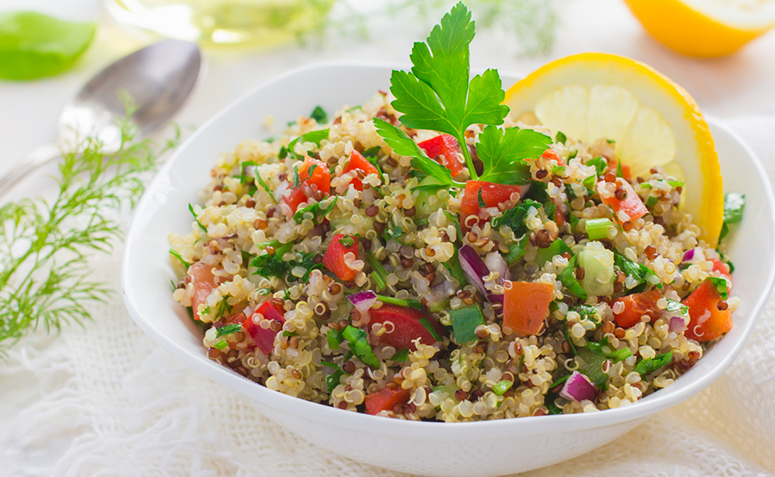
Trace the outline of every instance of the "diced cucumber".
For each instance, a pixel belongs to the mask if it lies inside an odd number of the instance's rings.
[[[452,323],[456,342],[460,344],[476,340],[478,339],[475,331],[478,326],[485,324],[482,313],[478,305],[474,305],[450,311],[450,316]]]
[[[441,189],[430,189],[428,190],[419,190],[417,199],[415,201],[416,217],[427,217],[440,208],[446,210],[448,199],[441,200],[436,196],[436,192]],[[429,186],[439,184],[438,180],[430,176],[428,176],[420,182],[419,186]],[[431,205],[431,197],[436,198]]]
[[[577,254],[577,262],[578,266],[584,269],[584,275],[580,282],[581,286],[589,295],[606,296],[613,294],[614,276],[614,256],[613,252],[604,248],[597,242],[590,242],[590,245],[595,244],[600,246],[588,247]]]
[[[536,262],[540,268],[544,266],[546,262],[550,261],[555,255],[559,255],[565,252],[572,253],[572,251],[563,240],[558,238],[546,248],[538,248],[536,254]]]
[[[330,218],[329,221],[331,229],[333,233],[343,233],[343,228],[347,226],[354,227],[352,220],[349,218]],[[374,228],[375,218],[363,214],[360,219],[366,223],[362,225],[359,224],[355,229],[356,233],[359,229],[362,230],[370,230]]]

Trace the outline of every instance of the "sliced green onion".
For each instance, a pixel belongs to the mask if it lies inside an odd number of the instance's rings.
[[[478,305],[473,305],[453,310],[449,313],[457,343],[461,344],[476,340],[478,339],[475,332],[477,327],[485,324],[482,313]]]
[[[608,239],[608,231],[615,226],[611,220],[606,218],[599,218],[597,219],[587,219],[585,223],[587,234],[590,240]]]
[[[369,251],[367,255],[367,259],[373,270],[371,275],[375,282],[378,290],[382,290],[386,288],[387,284],[386,283],[387,272],[380,262],[376,258],[373,254]]]
[[[228,346],[228,343],[224,340],[220,340],[219,342],[214,345],[214,347],[220,350],[222,350]]]
[[[398,298],[381,295],[377,295],[378,300],[384,303],[393,304],[401,306],[414,308],[422,310],[422,305],[419,301],[412,299],[398,299]]]
[[[513,385],[513,381],[505,380],[500,380],[492,389],[495,394],[501,396],[507,392]]]

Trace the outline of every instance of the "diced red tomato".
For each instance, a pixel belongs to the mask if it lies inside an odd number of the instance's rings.
[[[329,171],[325,163],[321,161],[307,157],[302,165],[298,169],[300,182],[300,186],[291,190],[290,195],[283,197],[283,201],[291,208],[292,212],[296,211],[301,203],[306,202],[309,197],[304,190],[312,190],[305,187],[313,188],[326,194],[330,194],[330,176]],[[311,176],[307,173],[313,165],[316,166],[313,170]]]
[[[284,309],[274,305],[269,301],[265,301],[259,306],[251,316],[244,320],[242,324],[245,331],[252,338],[256,345],[263,354],[268,355],[274,347],[274,342],[275,338],[285,321],[284,316]],[[269,322],[270,326],[266,328],[261,326],[261,322],[257,323],[253,320],[255,316],[258,321],[257,315],[261,315],[263,319]],[[272,321],[280,324],[279,328],[277,325],[271,326]]]
[[[528,186],[508,185],[479,181],[467,181],[461,204],[460,222],[463,229],[467,231],[466,220],[471,215],[478,216],[480,208],[479,199],[479,192],[481,189],[481,197],[486,207],[493,207],[510,200],[511,196],[516,193],[520,196],[527,190]],[[479,222],[481,226],[483,222],[480,218]]]
[[[352,236],[346,236],[342,234],[335,234],[324,255],[322,262],[324,266],[342,280],[347,281],[353,280],[357,274],[357,271],[349,268],[345,262],[345,255],[350,252],[354,254],[354,258],[358,260],[359,254],[358,237]],[[341,241],[346,241],[350,240],[354,243],[346,247]]]
[[[730,330],[733,325],[730,309],[719,310],[718,304],[723,301],[715,286],[710,280],[706,278],[694,292],[684,299],[683,303],[689,307],[690,321],[688,328],[685,332],[686,337],[703,343],[717,338]]]
[[[405,347],[413,351],[417,349],[412,340],[419,339],[421,344],[431,345],[437,341],[420,320],[424,317],[442,337],[446,332],[436,320],[416,309],[397,305],[383,303],[380,308],[372,308],[369,312],[371,326],[377,323],[383,324],[389,321],[394,325],[385,333],[379,336],[380,343],[400,349]]]
[[[374,174],[378,174],[378,170],[361,155],[357,150],[353,150],[349,160],[343,171],[345,173],[355,170],[363,171],[365,175]],[[363,191],[363,183],[358,177],[354,177],[350,182],[356,190]]]
[[[628,181],[632,179],[631,174],[631,166],[627,164],[621,163],[622,177]],[[620,164],[616,161],[612,160],[607,160],[608,166],[608,170],[612,172],[616,172]]]
[[[545,151],[542,155],[543,158],[549,159],[555,161],[559,166],[563,166],[565,165],[563,161],[558,157],[554,150],[550,148]]]
[[[188,272],[192,277],[192,282],[194,289],[194,293],[192,299],[192,308],[195,319],[202,321],[199,312],[199,305],[205,303],[210,294],[217,286],[215,283],[215,278],[212,272],[212,265],[199,262],[192,265]]]
[[[616,309],[616,303],[622,303],[624,307],[622,312],[614,314],[614,319],[617,325],[623,328],[629,328],[640,322],[643,315],[649,316],[650,320],[655,320],[661,316],[661,311],[657,305],[657,301],[664,296],[659,290],[653,290],[648,292],[636,293],[614,300],[611,304],[612,309]]]
[[[728,265],[718,259],[710,259],[714,263],[712,270],[717,272],[724,277],[728,279],[728,288],[731,289],[731,275],[730,270]]]
[[[458,160],[458,154],[463,154],[457,140],[452,136],[447,134],[443,134],[419,143],[418,146],[424,150],[429,157],[436,160],[449,169],[453,178],[457,176],[463,171],[464,167]]]
[[[539,331],[547,315],[554,291],[554,287],[550,284],[513,281],[505,286],[503,327],[524,336],[534,335]]]
[[[388,411],[392,410],[395,405],[401,403],[406,403],[410,396],[410,391],[407,389],[394,389],[385,388],[375,393],[367,394],[365,397],[365,402],[366,412],[371,415],[375,415],[384,410]]]
[[[633,221],[647,214],[648,210],[630,184],[625,180],[621,178],[617,178],[615,183],[618,189],[620,186],[625,192],[626,197],[620,201],[615,196],[605,197],[601,196],[601,201],[613,209],[615,218],[619,223],[623,222],[619,217],[619,212],[622,211],[629,217],[629,221]],[[601,180],[598,184],[598,191],[606,182]]]

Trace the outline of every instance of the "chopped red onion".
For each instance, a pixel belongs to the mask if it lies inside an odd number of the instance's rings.
[[[704,253],[701,249],[697,248],[693,248],[695,249],[691,249],[684,253],[684,255],[682,259],[682,263],[698,263],[706,260]]]
[[[504,303],[505,294],[489,294],[486,296],[488,301],[492,303],[498,303],[502,306]]]
[[[669,331],[679,334],[687,329],[687,326],[685,318],[680,316],[674,316],[670,318],[669,327]]]
[[[505,280],[511,280],[511,275],[507,264],[500,253],[496,251],[490,253],[485,256],[485,263],[490,271],[498,271],[500,279]]]
[[[370,290],[366,290],[347,296],[348,299],[361,314],[368,312],[368,311],[377,300],[377,296],[375,292]]]
[[[587,380],[586,377],[577,371],[574,371],[565,382],[563,387],[559,394],[563,398],[579,402],[585,400],[594,400],[597,396],[597,390],[594,385]]]
[[[695,249],[691,249],[686,252],[685,253],[682,260],[684,262],[691,261],[693,258],[695,253]]]
[[[465,245],[458,251],[461,267],[465,273],[469,283],[477,288],[478,291],[484,295],[488,295],[484,285],[483,278],[490,274],[490,270],[482,259],[471,245]]]

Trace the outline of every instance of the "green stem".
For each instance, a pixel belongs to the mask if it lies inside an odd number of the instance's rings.
[[[468,170],[472,180],[478,180],[479,177],[475,169],[465,137],[465,130],[463,134],[456,137],[460,146],[465,159]]]

